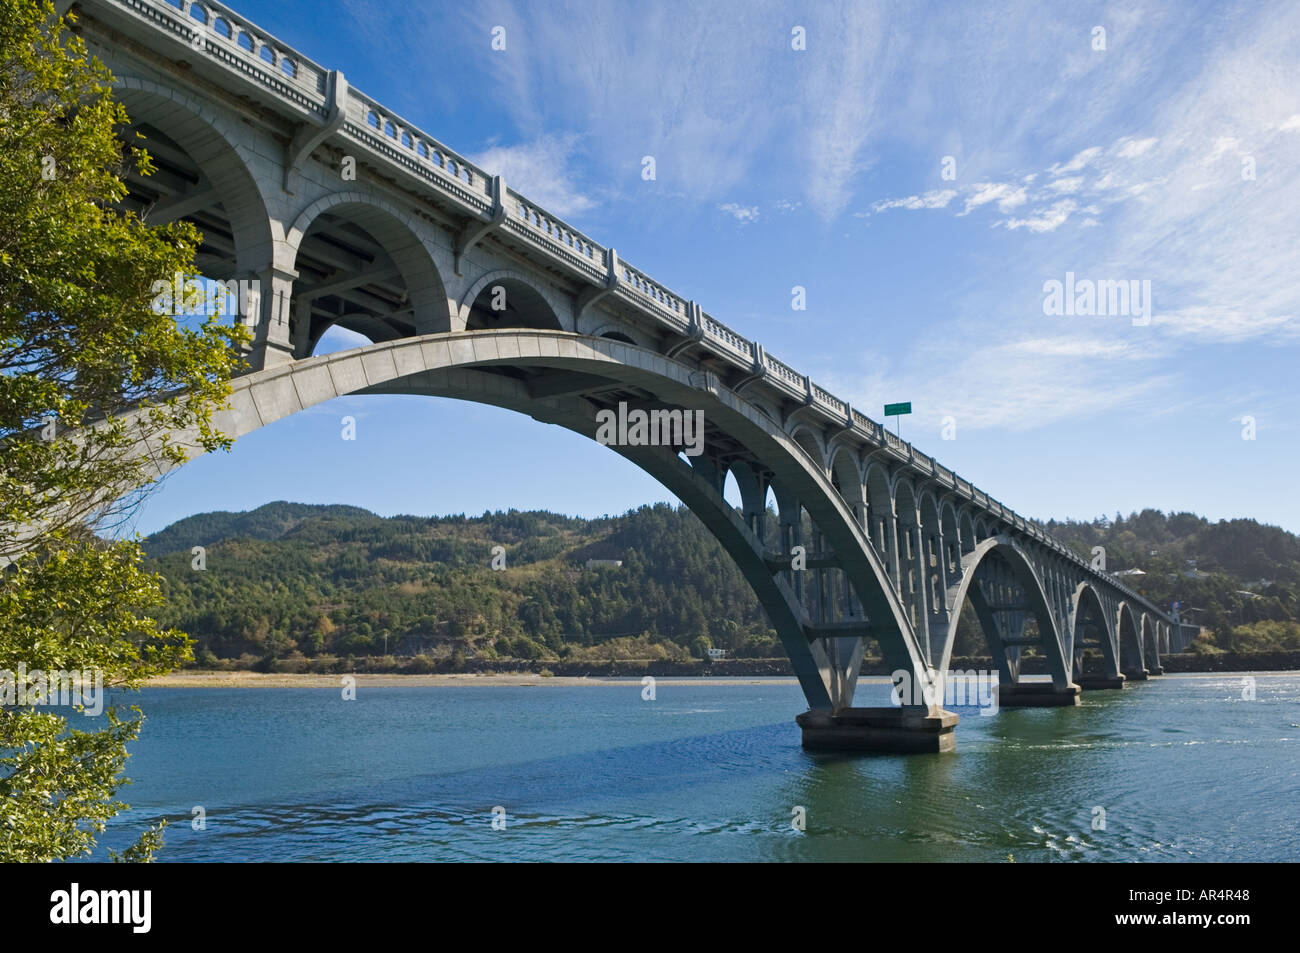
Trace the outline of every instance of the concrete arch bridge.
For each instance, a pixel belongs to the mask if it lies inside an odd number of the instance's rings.
[[[612,448],[660,481],[702,519],[746,576],[780,637],[809,704],[799,719],[806,747],[920,751],[951,750],[957,716],[942,709],[942,689],[964,605],[970,604],[996,665],[1001,706],[1077,704],[1080,687],[1115,687],[1160,671],[1159,654],[1179,647],[1174,621],[1162,610],[1028,521],[681,296],[360,91],[220,3],[197,0],[62,0],[93,52],[114,71],[118,93],[159,169],[149,177],[130,176],[126,205],[152,223],[187,218],[203,231],[198,266],[207,277],[256,287],[243,318],[255,331],[249,364],[217,426],[236,437],[327,400],[347,394],[424,394],[490,403],[596,438],[600,411],[697,411],[705,422],[702,452],[686,457],[681,446],[614,444]],[[939,688],[936,702],[911,692],[897,707],[853,708],[854,689],[868,649],[913,685]],[[321,335],[335,325],[361,333],[375,343],[350,351],[312,357]],[[1044,658],[1051,682],[1022,680],[1022,663],[1030,652]],[[1084,648],[1096,648],[1103,669],[1089,680],[1081,674]],[[741,492],[740,508],[723,498],[729,474]]]

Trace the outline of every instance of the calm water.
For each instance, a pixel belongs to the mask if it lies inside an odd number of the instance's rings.
[[[642,701],[640,683],[605,686],[359,688],[356,701],[343,702],[337,689],[151,689],[113,701],[139,704],[148,716],[126,772],[136,781],[121,794],[133,806],[112,825],[104,842],[121,847],[151,818],[173,817],[160,861],[477,860],[903,860],[936,861],[1171,860],[1300,860],[1297,795],[1300,790],[1300,674],[1258,675],[1257,701],[1242,701],[1241,676],[1167,676],[1117,692],[1088,692],[1077,709],[1006,710],[990,717],[959,708],[958,752],[947,756],[841,757],[803,752],[793,718],[805,706],[794,682],[723,686],[659,682],[656,701]],[[886,705],[888,684],[860,685],[857,705]],[[507,829],[493,831],[491,810],[499,804],[507,811]],[[206,808],[206,831],[191,830],[191,808]],[[791,829],[793,807],[806,808],[807,831]],[[1091,830],[1097,806],[1106,810],[1106,830]]]

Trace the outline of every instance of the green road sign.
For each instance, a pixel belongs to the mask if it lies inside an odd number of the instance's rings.
[[[884,416],[896,416],[912,413],[912,407],[910,402],[901,402],[903,403],[886,404],[884,408]]]

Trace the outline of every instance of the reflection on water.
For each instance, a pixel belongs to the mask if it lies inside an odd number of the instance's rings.
[[[119,848],[153,817],[172,818],[160,860],[898,860],[955,861],[1148,860],[1295,860],[1300,854],[1293,807],[1300,784],[1300,675],[1259,676],[1257,701],[1241,701],[1240,677],[1166,676],[1116,692],[1086,692],[1080,708],[1005,710],[990,718],[962,708],[955,755],[846,757],[802,751],[793,716],[805,706],[794,682],[722,686],[660,681],[655,702],[641,700],[639,680],[611,686],[365,688],[349,703],[335,689],[153,689],[114,700],[139,703],[149,718],[127,769],[136,782],[122,793],[133,808],[112,825],[104,843]],[[857,705],[886,704],[887,684],[861,685]],[[492,830],[491,810],[499,804],[508,813],[506,830]],[[206,830],[190,829],[195,805],[206,810]],[[806,831],[791,826],[796,806],[806,811]]]

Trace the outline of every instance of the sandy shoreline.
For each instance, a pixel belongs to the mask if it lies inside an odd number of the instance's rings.
[[[641,683],[641,677],[578,677],[544,676],[528,673],[490,674],[355,674],[357,687],[493,686],[510,687],[550,685],[570,686],[628,685]],[[274,674],[247,672],[195,672],[191,673],[175,673],[157,677],[147,682],[147,687],[242,688],[338,688],[344,675],[300,674]],[[656,677],[656,684],[705,685],[740,685],[797,684],[794,677],[755,677],[749,676],[727,677]]]
[[[530,673],[390,674],[355,674],[357,687],[496,687],[640,685],[642,676],[615,677],[609,676],[576,677],[568,676],[542,676]],[[343,675],[237,672],[175,672],[157,677],[146,683],[147,687],[174,688],[339,688]],[[793,676],[656,676],[656,684],[714,686],[798,684]],[[1169,673],[1159,678],[1229,678],[1243,674],[1235,672],[1199,672],[1195,673]],[[884,684],[891,682],[887,676],[860,676],[859,683]],[[1294,672],[1255,672],[1254,675],[1287,676]],[[1029,681],[1041,680],[1041,676],[1026,676]]]

